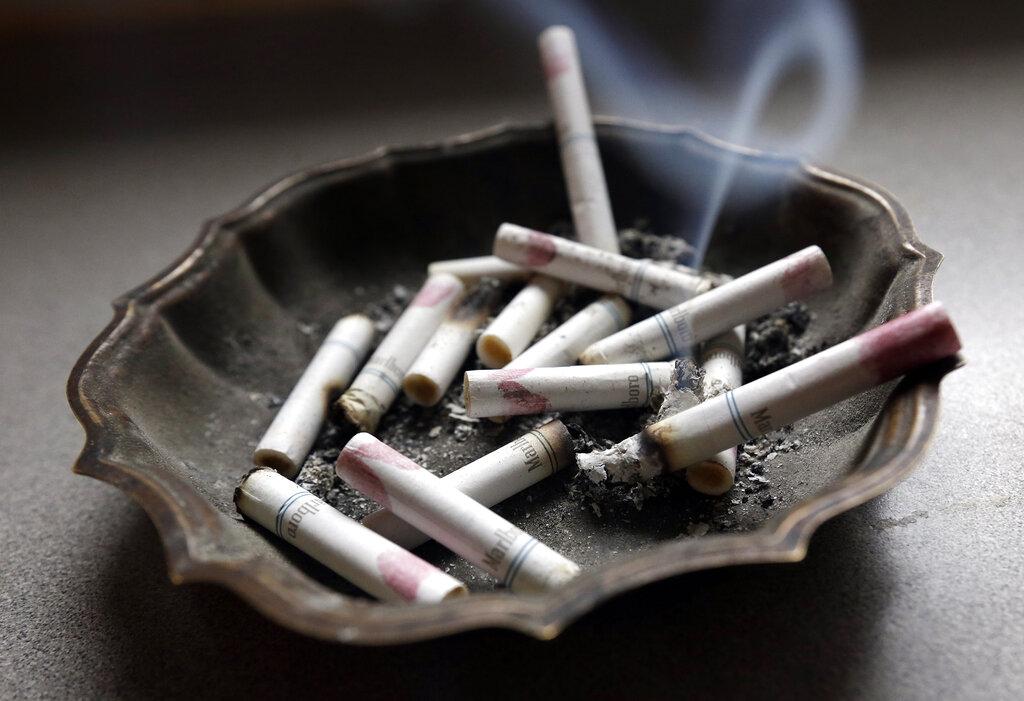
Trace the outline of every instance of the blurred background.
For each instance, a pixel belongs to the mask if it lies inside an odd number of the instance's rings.
[[[800,565],[740,568],[676,579],[619,598],[579,621],[553,644],[488,631],[389,650],[343,648],[305,640],[272,626],[224,591],[202,586],[174,587],[167,581],[159,540],[143,512],[115,489],[69,473],[83,438],[63,399],[63,384],[76,358],[109,319],[109,300],[155,274],[187,248],[204,220],[232,208],[286,172],[390,144],[433,140],[507,120],[547,119],[548,107],[533,40],[536,22],[599,17],[617,51],[580,40],[595,112],[690,123],[727,137],[743,131],[735,120],[756,32],[775,25],[769,3],[612,0],[583,3],[422,1],[218,0],[212,2],[8,0],[0,5],[0,427],[0,471],[9,499],[0,510],[0,695],[8,697],[270,696],[297,688],[354,697],[555,692],[571,696],[752,695],[1017,698],[1024,689],[1024,496],[1018,475],[1023,330],[1020,238],[1024,208],[1024,4],[1007,0],[966,3],[861,0],[838,6],[847,34],[822,34],[821,54],[847,56],[842,108],[808,156],[889,188],[906,207],[924,240],[948,256],[935,285],[962,330],[969,366],[946,380],[942,429],[919,473],[890,493],[823,526]],[[761,122],[773,128],[807,123],[814,81],[799,64],[782,74]],[[511,659],[528,671],[509,675]]]

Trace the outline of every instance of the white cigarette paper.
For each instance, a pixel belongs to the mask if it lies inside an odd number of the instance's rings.
[[[497,578],[501,584],[516,592],[543,592],[564,584],[579,574],[578,566],[473,499],[367,433],[360,433],[353,437],[341,452],[336,468],[338,475],[349,484],[392,511],[399,517]]]
[[[467,415],[471,417],[486,417],[549,413],[555,411],[584,411],[648,407],[671,382],[674,362],[590,366],[575,366],[548,368],[525,368],[469,371],[465,373],[463,395]]]
[[[745,327],[739,326],[706,342],[701,351],[701,361],[704,374],[702,385],[702,395],[708,399],[741,386],[744,354]],[[723,494],[731,488],[735,480],[737,453],[736,447],[731,447],[687,468],[686,477],[688,484],[698,492],[715,496]]]
[[[936,302],[897,318],[781,370],[772,373],[654,424],[610,450],[577,456],[580,467],[586,474],[618,481],[645,479],[662,471],[684,469],[725,449],[751,440],[902,375],[917,367],[953,356],[960,350],[959,338],[944,308]]]
[[[504,367],[508,368],[565,366],[575,364],[580,354],[590,345],[622,329],[629,323],[631,316],[631,309],[620,297],[608,295],[588,305],[546,336],[538,341]]]
[[[581,356],[580,361],[585,364],[616,363],[687,356],[694,345],[765,314],[791,301],[806,298],[832,285],[832,273],[827,259],[819,246],[811,246],[760,268],[642,321],[590,346]]]
[[[487,367],[500,368],[513,360],[527,347],[551,312],[555,303],[564,290],[564,285],[558,281],[542,275],[535,275],[489,325],[477,340],[476,351],[479,358]]]
[[[429,277],[348,389],[337,402],[347,420],[363,431],[374,431],[383,415],[391,405],[399,393],[403,379],[409,367],[427,343],[450,309],[456,304],[463,292],[465,285],[457,278],[447,273]]]
[[[445,482],[485,506],[491,507],[515,495],[569,465],[575,463],[572,440],[562,421],[555,420],[529,432],[500,448],[441,478]],[[362,524],[404,548],[412,549],[429,541],[430,537],[398,517],[388,509],[382,509],[365,516]]]
[[[546,275],[604,292],[619,294],[636,302],[658,309],[666,309],[711,289],[716,281],[714,276],[704,275],[681,266],[665,266],[646,259],[642,260],[603,251],[563,238],[504,222],[498,229],[494,243],[493,254],[510,262],[533,269]]]
[[[485,284],[472,289],[450,312],[413,363],[403,380],[404,393],[415,403],[425,406],[433,406],[440,400],[465,362],[473,347],[478,329],[492,311],[500,290],[496,286]]]
[[[385,601],[431,603],[466,594],[467,590],[464,584],[337,511],[312,494],[271,469],[257,469],[244,478],[235,493],[236,508],[243,514],[320,562],[376,598]]]
[[[345,317],[336,323],[303,373],[260,441],[253,455],[253,462],[258,465],[274,468],[287,477],[292,477],[298,473],[316,439],[327,413],[331,393],[345,390],[368,352],[374,336],[374,325],[366,316],[356,314]]]
[[[554,26],[545,30],[537,39],[550,100],[553,109],[564,175],[569,196],[576,237],[586,245],[615,253],[619,251],[617,234],[599,151],[597,146],[574,33],[566,26]]]
[[[492,278],[500,280],[525,280],[534,273],[529,269],[514,265],[495,256],[491,255],[438,261],[430,263],[427,269],[428,275],[450,274],[454,275],[467,283],[476,281],[482,278]]]

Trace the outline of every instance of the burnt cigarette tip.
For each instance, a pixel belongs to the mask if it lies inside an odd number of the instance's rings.
[[[686,481],[696,491],[706,495],[719,496],[729,491],[734,483],[734,475],[726,466],[716,460],[707,460],[686,468]]]
[[[266,448],[262,448],[255,451],[253,455],[253,462],[256,466],[268,468],[275,470],[282,475],[289,478],[293,478],[298,474],[300,466],[296,465],[285,453],[274,449]]]
[[[442,393],[441,389],[435,381],[426,375],[419,373],[410,373],[403,379],[403,388],[408,397],[414,402],[422,406],[434,406],[441,399]]]

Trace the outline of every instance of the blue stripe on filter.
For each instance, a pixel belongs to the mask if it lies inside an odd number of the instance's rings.
[[[596,136],[592,133],[576,132],[567,135],[560,140],[560,148],[563,149],[577,141],[594,141]]]
[[[612,317],[618,328],[621,328],[625,326],[625,321],[621,315],[616,305],[607,299],[603,299],[601,302],[601,307]]]
[[[746,427],[737,405],[732,390],[725,394],[727,404],[735,427],[740,436],[745,441],[753,440],[753,436]]]
[[[388,385],[396,394],[399,393],[400,389],[391,378],[381,371],[373,368],[364,368],[362,372],[378,377]]]
[[[531,536],[527,542],[516,555],[510,565],[503,582],[503,586],[510,587],[518,574],[528,554],[540,542],[535,538]]]
[[[275,531],[279,537],[285,538],[282,532],[282,525],[286,511],[292,505],[300,498],[309,493],[306,491],[299,491],[288,497],[281,506],[275,518]]]
[[[653,379],[648,363],[641,362],[640,364],[645,374],[647,393],[645,403],[649,405],[653,394]]]
[[[348,350],[353,356],[358,358],[360,355],[360,351],[350,343],[340,338],[328,338],[323,345],[339,346]]]
[[[676,343],[667,324],[663,318],[662,313],[658,313],[654,317],[662,332],[668,346],[671,357],[677,357],[678,355]]]
[[[650,260],[644,260],[638,267],[634,274],[630,289],[630,298],[636,301],[639,295],[639,290],[644,277],[646,267],[650,264]]]

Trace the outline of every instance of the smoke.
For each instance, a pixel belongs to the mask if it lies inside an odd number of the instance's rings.
[[[731,143],[804,159],[819,158],[842,136],[854,111],[860,87],[860,51],[850,14],[842,0],[710,0],[692,7],[705,45],[704,57],[713,80],[710,87],[693,76],[686,76],[660,56],[620,18],[600,12],[581,0],[483,0],[533,37],[550,24],[567,24],[576,32],[586,81],[595,112],[654,122],[689,125]],[[729,155],[717,160],[699,210],[682,226],[697,252],[695,264],[700,264],[726,198],[730,195],[739,159]],[[814,87],[804,118],[781,133],[761,123],[766,110],[784,86],[795,82],[799,88]],[[668,160],[648,160],[641,164],[666,191],[681,187],[679,169]]]

